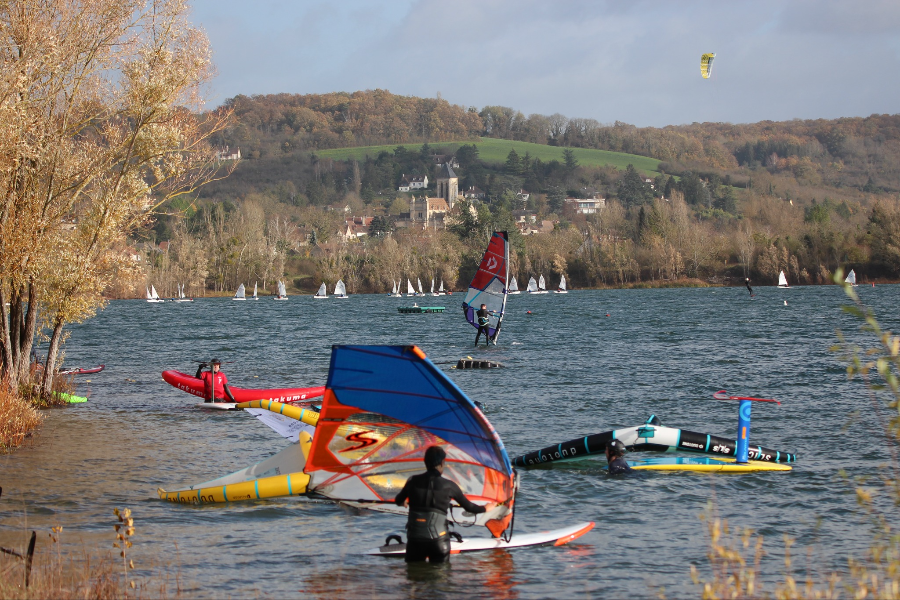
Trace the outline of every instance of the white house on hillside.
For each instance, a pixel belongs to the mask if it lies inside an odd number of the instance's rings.
[[[397,191],[408,192],[414,190],[427,188],[428,184],[428,176],[408,175],[403,174]]]

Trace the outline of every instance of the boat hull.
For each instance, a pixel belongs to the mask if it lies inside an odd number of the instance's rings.
[[[237,402],[247,402],[257,400],[271,400],[288,403],[300,401],[322,396],[325,390],[324,386],[318,386],[302,388],[250,389],[228,386]],[[206,389],[202,379],[196,378],[190,375],[173,370],[169,370],[162,373],[162,378],[172,386],[195,396],[205,399]],[[222,409],[218,407],[202,407],[213,409]],[[207,403],[211,404],[230,404],[228,403]]]

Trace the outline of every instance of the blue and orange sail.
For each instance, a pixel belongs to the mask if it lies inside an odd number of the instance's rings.
[[[466,319],[473,327],[478,328],[477,318],[475,313],[484,303],[489,313],[489,319],[488,328],[490,339],[496,343],[505,310],[508,292],[507,288],[509,277],[509,244],[507,232],[502,231],[493,233],[478,269],[469,287],[463,302],[463,307]]]
[[[441,445],[447,453],[443,475],[457,483],[469,500],[478,503],[496,502],[502,505],[484,514],[470,516],[455,508],[450,515],[454,521],[484,525],[498,538],[508,528],[512,515],[516,482],[508,456],[497,433],[474,403],[415,346],[334,346],[325,396],[305,471],[311,478],[309,489],[314,493],[377,510],[395,512],[406,511],[390,503],[412,475],[423,472],[425,450],[432,445]]]

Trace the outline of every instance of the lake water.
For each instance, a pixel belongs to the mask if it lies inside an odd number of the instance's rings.
[[[585,595],[615,597],[655,595],[661,586],[669,597],[698,596],[689,576],[691,563],[704,568],[708,537],[700,517],[710,502],[732,525],[752,528],[766,536],[765,579],[770,583],[782,577],[783,533],[797,538],[796,556],[813,546],[817,572],[845,567],[847,555],[864,553],[871,538],[857,511],[854,492],[838,473],[873,474],[889,459],[882,427],[860,382],[847,382],[844,366],[830,350],[838,327],[853,334],[858,324],[839,310],[845,299],[840,287],[760,288],[752,301],[743,288],[573,291],[567,295],[512,296],[498,347],[472,349],[475,331],[461,319],[461,294],[418,302],[449,307],[445,314],[400,315],[395,308],[413,301],[372,295],[325,301],[295,295],[286,302],[201,299],[191,304],[114,301],[94,319],[75,327],[65,349],[67,365],[107,364],[103,373],[79,377],[78,394],[91,396],[89,403],[51,412],[36,443],[0,460],[0,545],[20,544],[28,527],[44,531],[61,523],[65,540],[100,549],[113,543],[113,507],[131,507],[138,527],[132,555],[138,568],[165,571],[189,596],[358,597],[388,596],[538,598]],[[408,569],[402,561],[360,555],[403,527],[403,518],[370,512],[359,514],[333,504],[291,499],[199,506],[174,505],[157,500],[156,489],[212,479],[271,456],[288,443],[247,413],[210,413],[192,408],[195,399],[161,381],[160,372],[171,368],[193,373],[199,360],[220,357],[231,384],[243,387],[288,387],[325,384],[331,344],[417,344],[435,361],[454,361],[467,355],[503,362],[507,368],[487,371],[445,371],[472,398],[480,401],[512,456],[579,436],[639,424],[655,413],[665,425],[734,437],[738,405],[711,399],[714,391],[781,399],[783,404],[754,406],[751,442],[799,455],[793,472],[713,476],[673,472],[610,479],[603,472],[604,459],[522,472],[515,532],[539,531],[589,520],[598,522],[593,532],[566,546],[455,556],[449,568]],[[886,327],[899,330],[897,285],[858,289]],[[805,570],[806,558],[794,562]]]

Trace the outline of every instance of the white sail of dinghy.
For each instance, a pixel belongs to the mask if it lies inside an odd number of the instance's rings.
[[[278,292],[274,300],[287,300],[286,288],[283,281],[279,280],[277,285],[278,287]]]
[[[418,295],[423,296],[424,294],[422,284],[420,278],[417,278],[418,294]]]
[[[407,284],[407,296],[410,297],[415,295],[415,291],[411,283],[411,281],[408,277]]]
[[[538,293],[547,293],[545,280],[543,275],[539,275],[538,286]]]
[[[233,299],[234,300],[246,300],[245,292],[245,288],[244,284],[240,284]]]
[[[443,280],[441,280],[440,285],[438,292],[438,295],[446,295],[446,293],[444,288],[444,284]]]
[[[534,277],[530,277],[526,290],[529,293],[538,293],[538,286],[537,282]]]
[[[851,287],[857,287],[858,285],[857,284],[855,270],[851,270],[845,279],[845,283],[849,283]]]
[[[252,299],[257,300],[259,299],[258,294],[258,285],[255,281],[253,295],[252,294]]]
[[[558,289],[554,292],[556,293],[565,294],[567,293],[566,280],[564,274],[563,276],[562,274],[560,283]]]
[[[517,282],[515,276],[513,276],[510,281],[508,290],[508,294],[512,295],[513,294],[520,294],[521,292],[518,287]]]
[[[326,287],[326,284],[323,282],[317,292],[314,296],[314,298],[328,298]]]
[[[788,284],[784,271],[782,271],[784,270],[780,271],[779,276],[778,288],[786,289],[790,289],[790,286]]]
[[[346,287],[343,281],[339,280],[335,285],[334,298],[340,298],[344,299],[349,298],[346,291]]]

